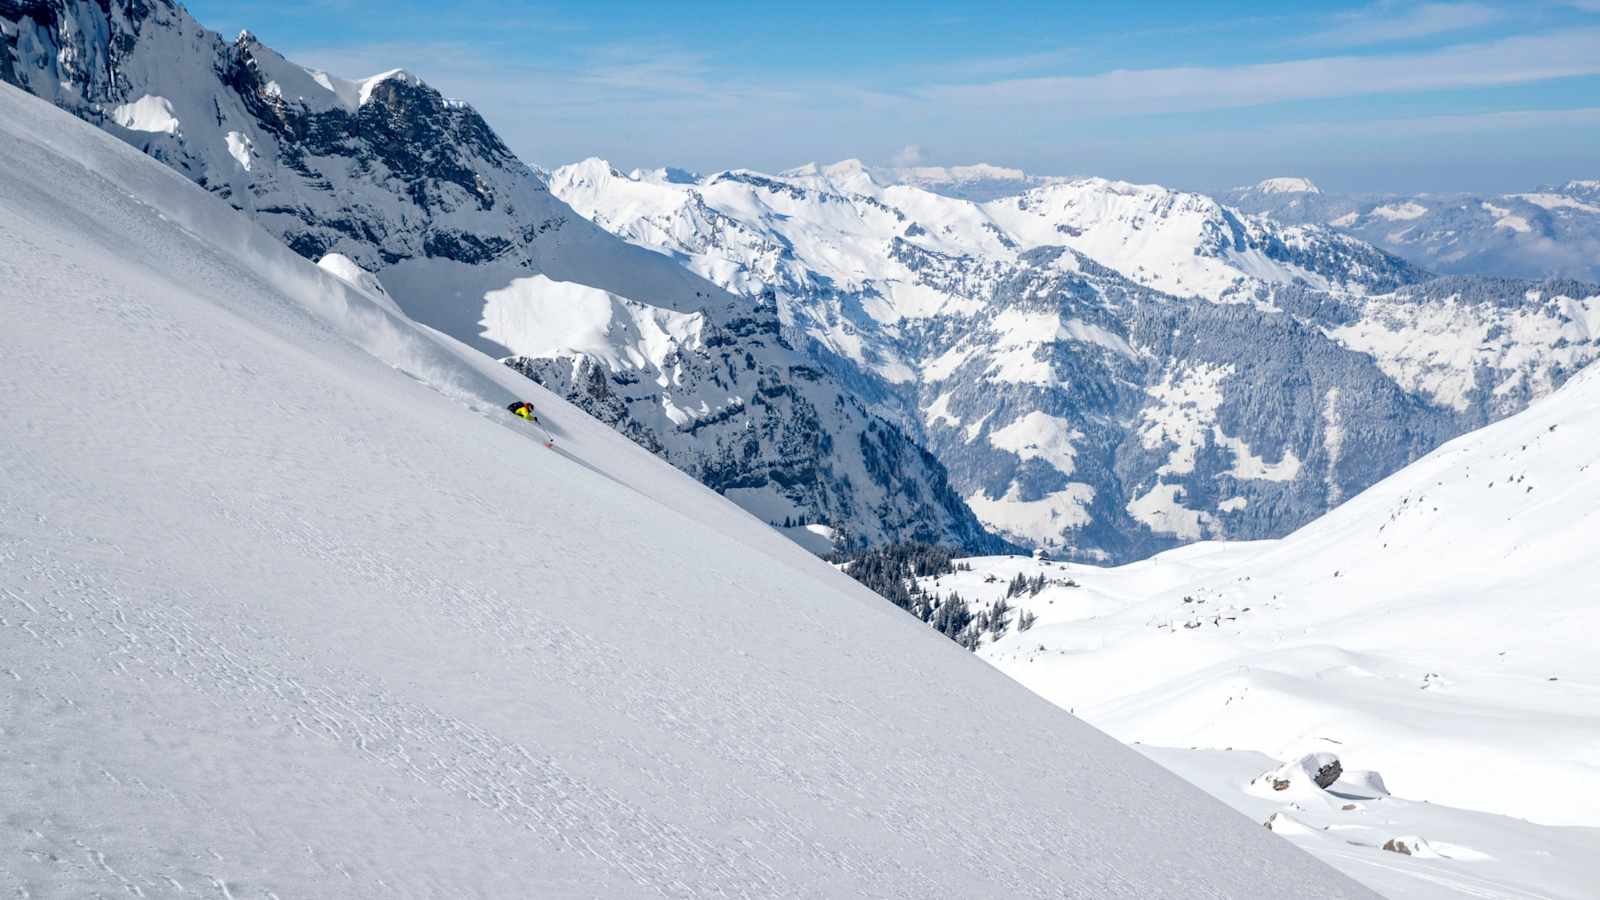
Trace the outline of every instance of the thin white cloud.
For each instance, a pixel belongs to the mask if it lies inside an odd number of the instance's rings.
[[[1367,139],[1391,141],[1404,138],[1427,138],[1492,133],[1499,135],[1524,135],[1531,132],[1600,127],[1600,106],[1560,109],[1512,110],[1466,114],[1457,114],[1349,121],[1285,123],[1251,130],[1250,139],[1296,138],[1323,143]],[[1237,140],[1237,131],[1214,131],[1206,134]]]
[[[1115,71],[1093,75],[1002,80],[979,84],[932,86],[918,92],[925,100],[965,106],[1023,106],[1048,109],[1054,114],[1138,114],[1232,108],[1300,100],[1364,95],[1397,94],[1464,88],[1499,86],[1600,73],[1600,29],[1576,29],[1554,34],[1516,37],[1433,50],[1373,56],[1333,56],[1284,62],[1216,67],[1186,67]]]
[[[529,162],[551,165],[598,154],[623,166],[679,164],[708,172],[728,166],[780,169],[807,159],[867,158],[889,160],[910,146],[938,144],[938,159],[987,159],[1024,166],[1136,176],[1140,172],[1181,172],[1262,161],[1257,141],[1288,149],[1271,160],[1293,162],[1360,136],[1372,156],[1385,154],[1383,135],[1450,133],[1541,125],[1564,115],[1575,131],[1592,131],[1594,111],[1499,113],[1482,116],[1282,125],[1269,115],[1250,126],[1231,125],[1207,141],[1215,151],[1175,160],[1155,136],[1173,131],[1149,117],[1131,131],[1114,120],[1170,112],[1194,113],[1295,100],[1515,84],[1573,75],[1599,74],[1600,28],[1419,51],[1341,55],[1279,63],[1121,71],[1071,77],[972,78],[947,70],[955,83],[905,91],[814,78],[775,82],[732,77],[712,61],[672,47],[573,48],[564,55],[521,56],[461,43],[385,44],[358,48],[290,49],[290,59],[354,77],[403,65],[448,95],[470,101],[513,148]],[[1500,166],[1493,154],[1462,152],[1485,167]],[[1196,121],[1185,118],[1184,145],[1194,147]],[[1573,141],[1558,137],[1548,147],[1568,146]],[[1541,133],[1561,135],[1554,125]]]
[[[668,51],[647,51],[629,47],[607,47],[593,54],[583,69],[574,74],[575,81],[601,88],[625,92],[703,94],[712,89],[706,77],[710,69],[702,56]]]
[[[923,162],[923,152],[921,146],[912,144],[905,146],[894,155],[891,160],[892,164],[897,167],[911,167],[919,165]]]
[[[942,62],[937,65],[947,73],[977,78],[1007,75],[1053,69],[1071,61],[1077,53],[1070,49],[1055,50],[999,57],[992,57]]]
[[[1382,2],[1370,7],[1338,15],[1331,27],[1307,37],[1303,42],[1331,46],[1363,46],[1416,39],[1477,28],[1496,23],[1506,18],[1505,10],[1475,2],[1449,3],[1426,3],[1414,6],[1406,6],[1391,2]]]

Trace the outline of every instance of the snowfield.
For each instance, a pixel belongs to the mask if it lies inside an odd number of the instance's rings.
[[[0,85],[0,282],[0,857],[0,885],[19,895],[267,896],[1366,897],[1370,894],[1261,827],[1025,691],[698,484],[488,358],[397,315],[379,299],[308,263],[175,173],[51,106]],[[515,396],[533,399],[557,438],[554,453],[502,409]]]
[[[1600,666],[1592,647],[1600,626],[1600,367],[1591,366],[1524,412],[1450,442],[1284,540],[1237,544],[1201,543],[1112,570],[1007,556],[970,560],[973,569],[924,580],[923,588],[992,606],[1016,575],[1047,580],[1042,591],[1009,602],[1037,619],[1026,632],[1014,626],[978,654],[1035,691],[1123,740],[1147,745],[1259,752],[1266,757],[1153,755],[1230,803],[1260,816],[1285,813],[1272,827],[1391,896],[1593,897],[1600,880]],[[1309,753],[1333,753],[1348,771],[1378,771],[1377,788],[1278,796],[1246,788],[1252,776]],[[1387,839],[1422,837],[1423,870],[1381,848]]]
[[[1294,768],[1296,760],[1282,766],[1264,754],[1237,750],[1172,749],[1140,745],[1139,749],[1153,759],[1392,900],[1457,900],[1475,898],[1591,900],[1599,873],[1594,859],[1600,858],[1600,828],[1543,826],[1517,818],[1466,810],[1389,794],[1380,773],[1347,771],[1323,791],[1295,776],[1282,792],[1261,777]]]

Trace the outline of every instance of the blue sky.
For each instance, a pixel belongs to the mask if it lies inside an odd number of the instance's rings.
[[[1600,0],[1331,3],[1258,2],[807,4],[514,2],[465,0],[445,11],[423,0],[193,0],[188,6],[204,24],[228,34],[247,28],[294,60],[352,77],[404,66],[446,93],[473,103],[522,157],[545,166],[601,155],[623,168],[669,164],[705,171],[740,166],[768,170],[856,156],[872,163],[956,164],[983,161],[1049,174],[1094,174],[1210,190],[1276,175],[1305,175],[1334,190],[1512,190],[1579,177],[1600,179]]]

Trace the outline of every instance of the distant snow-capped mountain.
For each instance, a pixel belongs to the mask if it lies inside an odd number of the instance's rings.
[[[619,240],[553,197],[541,177],[512,154],[478,113],[401,70],[353,81],[297,66],[246,32],[230,42],[207,30],[173,0],[104,4],[75,0],[38,0],[22,4],[0,3],[0,77],[97,125],[170,166],[255,219],[307,259],[337,258],[329,268],[357,283],[368,278],[409,316],[497,357],[515,357],[519,370],[549,384],[769,521],[800,520],[832,528],[840,541],[933,540],[972,547],[997,546],[948,486],[942,466],[779,335],[772,303],[728,293],[661,255]]]
[[[1600,181],[1577,180],[1524,192],[1488,195],[1450,194],[1330,194],[1284,186],[1291,181],[1311,185],[1303,179],[1272,179],[1253,186],[1234,189],[1221,195],[1222,201],[1250,212],[1265,214],[1286,222],[1327,224],[1427,268],[1444,273],[1539,278],[1555,276],[1593,280],[1600,279]]]
[[[1276,177],[1265,179],[1254,186],[1256,191],[1267,194],[1320,194],[1321,190],[1309,179],[1298,177]]]
[[[601,227],[665,254],[735,293],[776,298],[781,322],[827,369],[859,384],[860,395],[907,425],[950,470],[953,484],[987,525],[1022,543],[1066,546],[1083,559],[1122,560],[1204,537],[1256,538],[1285,534],[1450,437],[1521,408],[1600,352],[1600,287],[1441,279],[1325,225],[1287,225],[1237,212],[1201,195],[1100,179],[1059,180],[980,204],[897,182],[855,161],[769,175],[739,169],[697,177],[637,171],[626,175],[597,159],[551,172],[551,190]]]
[[[1581,284],[1431,280],[1429,273],[1325,224],[1288,224],[1241,212],[1198,194],[1095,178],[1037,179],[993,167],[875,170],[855,161],[770,175],[739,169],[700,176],[671,168],[622,174],[598,159],[540,174],[515,158],[477,113],[400,71],[354,82],[300,68],[245,33],[230,43],[205,30],[170,0],[123,6],[51,0],[1,8],[7,77],[144,150],[254,217],[311,259],[336,254],[413,318],[503,358],[774,524],[807,522],[854,544],[915,537],[976,548],[993,545],[979,521],[1021,543],[1062,545],[1086,559],[1125,560],[1200,537],[1274,537],[1296,527],[1447,438],[1520,408],[1594,355],[1600,290]],[[1263,189],[1278,197],[1326,198],[1289,178]]]
[[[1032,175],[1019,169],[988,164],[948,166],[868,167],[856,160],[848,160],[829,166],[810,164],[782,172],[785,177],[800,179],[818,177],[828,179],[838,174],[859,168],[867,172],[875,183],[885,185],[907,185],[945,196],[981,202],[1021,193],[1032,188],[1068,181],[1066,177]]]

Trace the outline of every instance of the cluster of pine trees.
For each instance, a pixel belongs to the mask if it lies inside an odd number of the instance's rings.
[[[1019,572],[1008,584],[1006,596],[1008,598],[1026,595],[1030,597],[1036,596],[1047,586],[1051,584],[1062,584],[1067,587],[1078,587],[1077,583],[1070,578],[1065,580],[1047,579],[1042,572],[1030,579]]]
[[[900,543],[870,549],[843,561],[845,573],[969,650],[977,650],[986,634],[998,639],[1008,629],[1011,607],[1004,597],[991,608],[974,609],[971,603],[954,591],[942,596],[922,589],[917,579],[972,570],[969,564],[955,562],[957,551],[940,546],[917,543]],[[1026,620],[1030,627],[1032,618],[1025,613],[1018,621]]]

